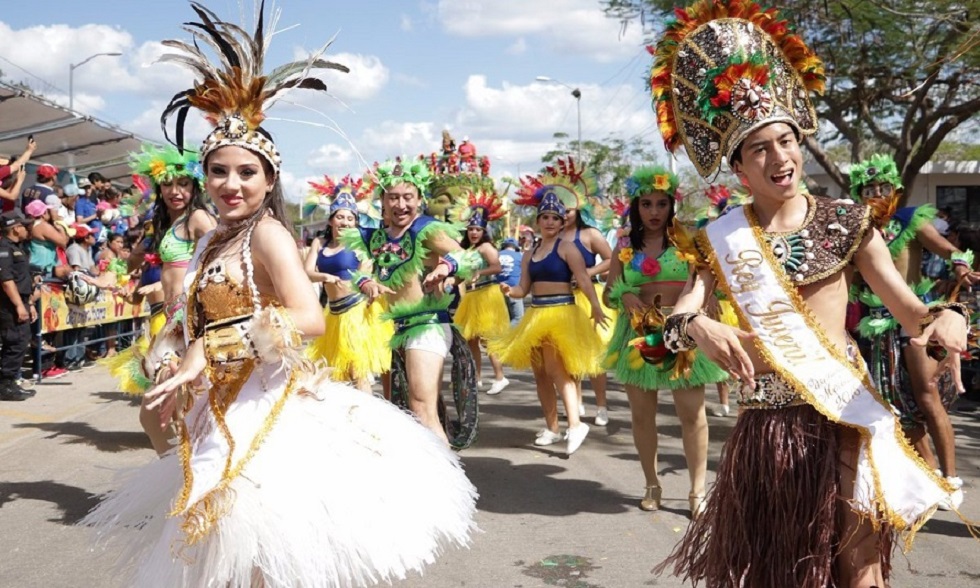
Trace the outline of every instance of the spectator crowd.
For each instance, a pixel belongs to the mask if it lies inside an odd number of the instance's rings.
[[[29,174],[27,166],[37,146],[31,137],[23,153],[19,157],[0,158],[0,199],[3,211],[2,236],[0,240],[0,280],[4,285],[0,298],[0,333],[3,346],[23,350],[20,359],[4,357],[8,364],[17,361],[20,368],[38,356],[36,347],[41,325],[36,319],[36,307],[42,288],[60,285],[69,304],[81,306],[95,302],[101,288],[135,301],[128,289],[130,274],[125,263],[130,253],[146,236],[152,213],[140,215],[140,207],[129,204],[141,200],[142,192],[135,185],[125,193],[96,171],[82,178],[47,163],[39,164]],[[114,355],[117,349],[129,344],[130,336],[115,336],[133,331],[132,320],[126,320],[124,325],[112,324],[70,329],[44,335],[41,347],[42,366],[30,366],[44,378],[53,378],[90,366],[99,358]],[[20,377],[20,369],[10,382],[5,367],[0,392],[6,401],[31,396],[30,382]],[[17,270],[12,264],[28,259],[29,285],[16,284]],[[26,318],[18,313],[19,305],[29,310]],[[31,323],[27,332],[21,328],[24,323]],[[30,342],[22,342],[26,332]]]

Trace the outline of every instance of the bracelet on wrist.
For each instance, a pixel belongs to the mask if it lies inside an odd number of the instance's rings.
[[[688,333],[690,321],[702,313],[682,313],[672,315],[666,318],[664,325],[664,342],[667,349],[673,353],[678,353],[695,349],[698,346]]]
[[[951,254],[948,262],[948,266],[951,271],[957,266],[965,267],[969,270],[972,269],[974,261],[974,253],[968,249],[965,251],[956,251]]]
[[[447,277],[453,276],[457,273],[458,269],[458,264],[452,257],[448,256],[443,256],[439,258],[439,263],[447,266],[448,270]]]

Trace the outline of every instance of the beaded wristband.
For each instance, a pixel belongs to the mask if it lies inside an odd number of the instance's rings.
[[[450,255],[440,257],[439,263],[444,264],[449,268],[449,273],[448,271],[447,277],[453,276],[457,273],[459,266],[458,264]]]
[[[674,353],[678,353],[695,349],[697,346],[696,342],[689,336],[688,331],[689,324],[692,319],[700,315],[702,313],[682,313],[669,316],[665,321],[664,326],[664,343],[668,350]]]
[[[969,307],[963,303],[955,302],[945,302],[933,306],[929,308],[928,314],[919,321],[920,331],[934,322],[938,317],[939,313],[945,310],[951,310],[956,312],[962,316],[969,326],[971,314]]]

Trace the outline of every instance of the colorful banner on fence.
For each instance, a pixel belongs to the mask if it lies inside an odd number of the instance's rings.
[[[95,301],[81,306],[70,305],[66,302],[63,285],[55,283],[44,283],[41,288],[40,313],[42,334],[110,323],[130,319],[149,316],[149,305],[145,302],[135,305],[126,301],[123,293],[110,290],[100,290]]]

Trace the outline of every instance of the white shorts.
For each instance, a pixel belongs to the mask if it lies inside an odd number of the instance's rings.
[[[418,329],[419,333],[415,335],[409,335],[405,342],[404,347],[405,350],[420,350],[434,353],[445,359],[450,353],[452,338],[452,334],[450,325],[446,323],[438,325],[441,330],[428,326],[423,329]]]

